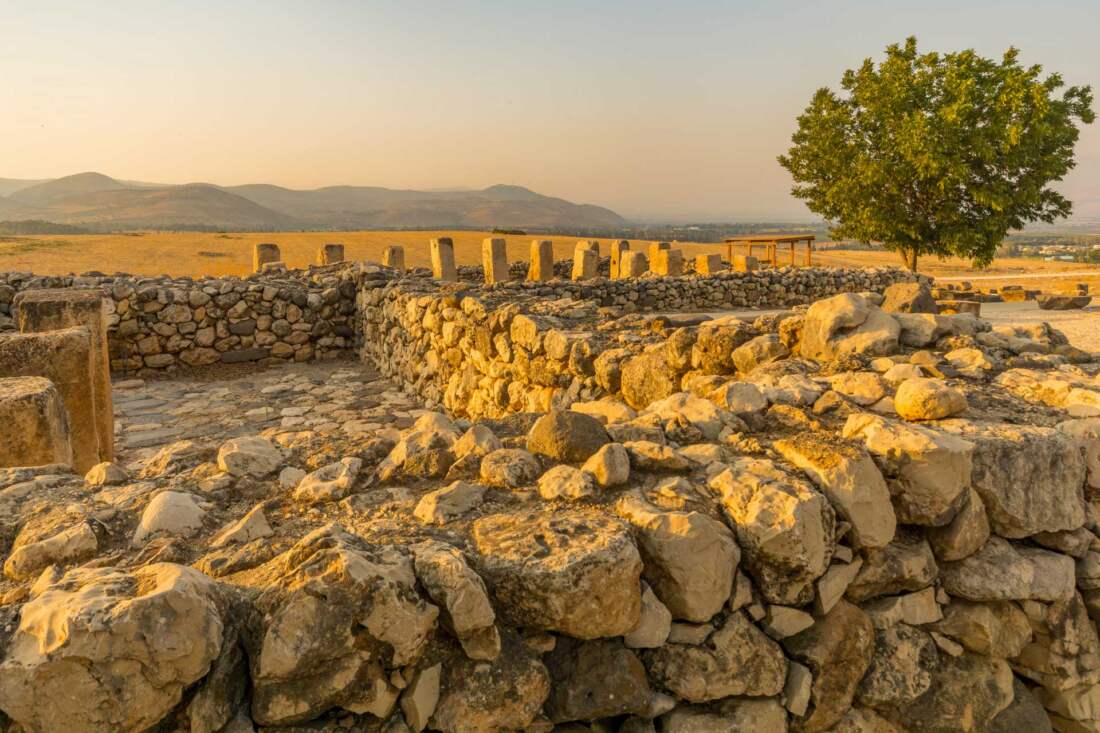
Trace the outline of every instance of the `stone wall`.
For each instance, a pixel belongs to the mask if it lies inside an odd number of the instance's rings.
[[[516,281],[473,287],[457,284],[441,287],[432,279],[413,275],[395,280],[385,269],[361,279],[359,310],[363,340],[362,355],[431,405],[441,405],[456,415],[497,417],[511,412],[536,411],[619,391],[613,376],[615,362],[644,345],[633,332],[623,342],[617,327],[631,324],[638,315],[738,308],[785,308],[842,292],[881,291],[893,283],[911,281],[912,275],[901,269],[785,268],[747,273],[725,272],[718,275],[535,283]],[[608,374],[602,381],[596,374],[603,366]]]
[[[356,265],[337,265],[244,278],[229,277],[197,279],[124,275],[41,276],[14,272],[0,273],[0,331],[14,328],[14,298],[20,291],[43,288],[74,288],[104,292],[112,372],[124,374],[143,374],[222,363],[298,361],[333,358],[354,348]]]

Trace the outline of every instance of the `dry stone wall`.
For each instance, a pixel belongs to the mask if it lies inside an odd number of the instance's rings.
[[[746,273],[726,272],[710,276],[648,277],[638,279],[535,282],[511,281],[477,287],[448,285],[414,274],[397,280],[386,269],[362,276],[358,308],[363,336],[362,355],[423,399],[459,415],[497,417],[512,412],[535,411],[618,393],[617,363],[646,344],[628,328],[648,314],[746,308],[787,308],[841,292],[881,292],[893,283],[913,281],[913,276],[900,269],[787,268]]]
[[[260,276],[193,279],[123,275],[42,276],[14,272],[0,273],[0,330],[14,328],[14,302],[19,291],[48,288],[68,288],[103,292],[112,372],[139,375],[222,363],[299,361],[332,358],[354,350],[356,267],[338,264],[307,271],[270,272]]]

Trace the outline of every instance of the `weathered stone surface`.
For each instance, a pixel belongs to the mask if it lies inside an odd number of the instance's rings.
[[[1032,637],[1032,629],[1026,614],[1013,602],[1003,601],[979,603],[954,598],[943,610],[944,618],[929,627],[955,640],[970,651],[986,656],[1008,659],[1017,657]]]
[[[829,613],[810,628],[783,641],[783,647],[791,657],[809,667],[814,677],[811,698],[812,710],[802,722],[802,729],[809,732],[826,730],[839,721],[851,705],[858,685],[871,664],[874,652],[875,634],[870,620],[860,609],[842,600]]]
[[[758,733],[787,733],[786,715],[781,705],[774,699],[731,698],[716,706],[702,707],[680,705],[660,718],[660,730],[664,733]]]
[[[540,454],[567,463],[580,463],[586,460],[610,440],[601,424],[595,419],[587,415],[568,410],[553,410],[537,419],[527,436],[527,450],[535,454]]]
[[[937,420],[955,416],[965,411],[968,405],[966,397],[962,391],[947,385],[943,380],[926,378],[910,378],[901,383],[894,397],[895,410],[900,417],[910,421]]]
[[[373,548],[331,524],[309,533],[286,552],[256,568],[227,578],[230,582],[257,590],[255,605],[263,621],[248,637],[253,688],[252,719],[263,725],[284,725],[309,720],[334,707],[386,717],[396,704],[398,691],[390,685],[388,669],[415,663],[423,653],[436,624],[439,609],[418,597],[412,559],[393,548]]]
[[[349,494],[358,476],[362,466],[362,459],[349,457],[327,465],[308,474],[302,478],[294,492],[294,499],[305,504],[317,504],[338,501]]]
[[[657,597],[649,586],[643,582],[641,601],[641,608],[638,622],[634,629],[624,635],[624,642],[628,648],[656,648],[662,646],[670,635],[672,617],[671,613]]]
[[[1029,642],[1016,657],[1011,660],[1015,671],[1051,690],[1066,690],[1100,683],[1100,642],[1095,625],[1088,615],[1088,611],[1080,594],[1076,593],[1068,599],[1048,604],[1025,602],[1020,604],[1030,623],[1033,633]]]
[[[630,454],[621,443],[610,443],[603,446],[584,462],[582,469],[592,475],[597,484],[605,488],[622,485],[628,481],[630,476]]]
[[[920,427],[890,421],[878,416],[865,413],[850,415],[843,429],[844,437],[862,440],[868,451],[875,457],[887,478],[899,522],[920,525],[941,526],[951,521],[965,500],[971,480],[973,444],[949,434]]]
[[[502,448],[485,455],[481,461],[479,469],[480,480],[488,486],[502,488],[516,488],[530,484],[539,476],[541,469],[537,459],[526,450],[513,448]]]
[[[559,465],[552,468],[541,476],[538,481],[538,492],[540,497],[548,501],[556,499],[573,500],[589,497],[595,493],[595,488],[592,476],[586,472],[568,465]]]
[[[989,733],[1015,733],[1025,731],[1029,733],[1053,733],[1050,719],[1046,712],[1031,691],[1017,679],[1013,684],[1014,696],[1013,702],[996,716],[990,724]]]
[[[941,568],[940,578],[943,586],[951,595],[973,601],[1034,600],[1049,602],[1069,599],[1073,595],[1075,583],[1074,563],[1071,557],[1035,548],[1015,545],[993,535],[978,552],[958,562],[945,563]]]
[[[133,546],[142,546],[151,538],[164,535],[179,537],[191,537],[202,528],[206,513],[197,498],[191,492],[163,491],[153,497],[142,514],[132,539]]]
[[[709,480],[708,485],[718,498],[733,527],[749,570],[767,601],[783,605],[796,605],[810,601],[813,594],[812,582],[826,571],[833,551],[835,516],[826,498],[812,489],[803,480],[791,477],[770,461],[743,457],[737,459],[726,469]]]
[[[739,611],[729,616],[725,623],[711,634],[705,645],[699,646],[672,643],[645,653],[644,660],[652,679],[681,699],[696,703],[711,701],[734,695],[767,696],[779,694],[785,683],[787,662],[779,646],[760,631]]]
[[[87,522],[81,522],[43,539],[26,543],[16,543],[3,566],[4,573],[8,578],[18,581],[29,580],[51,565],[62,567],[91,558],[95,555],[99,545],[97,536]]]
[[[447,486],[430,492],[422,497],[417,504],[413,513],[419,520],[427,524],[443,524],[462,516],[480,505],[484,498],[485,488],[479,485],[462,481],[455,481]]]
[[[862,704],[877,709],[890,708],[909,703],[924,694],[932,684],[932,675],[938,663],[937,648],[931,636],[926,632],[916,627],[901,623],[888,627],[875,630],[874,652],[871,665],[859,685],[857,695]]]
[[[806,358],[822,361],[853,355],[880,356],[897,352],[900,327],[897,321],[861,296],[853,293],[845,293],[815,302],[807,311],[803,325],[800,353]]]
[[[1086,476],[1085,462],[1077,440],[1056,429],[1039,427],[972,423],[960,420],[943,423],[944,427],[954,431],[974,445],[972,484],[983,500],[993,531],[1006,538],[1022,538],[1044,531],[1074,530],[1084,524],[1085,510],[1083,487]]]
[[[281,466],[283,459],[281,452],[267,439],[259,436],[249,436],[229,440],[221,446],[218,453],[218,465],[220,469],[236,477],[249,476],[260,478],[273,473]]]
[[[1013,700],[1013,675],[1007,663],[966,652],[958,658],[940,654],[940,663],[933,675],[932,685],[925,693],[908,704],[884,712],[886,716],[903,730],[915,733],[947,733],[956,731],[974,733],[989,730],[991,723]]]
[[[634,527],[645,568],[642,574],[674,618],[700,622],[707,621],[722,608],[729,597],[740,556],[740,552],[732,533],[725,525],[698,512],[661,511],[644,500],[638,492],[625,495],[616,505],[618,512]]]
[[[53,383],[44,377],[0,378],[0,423],[5,426],[4,440],[0,441],[0,467],[34,466],[49,464],[72,464],[73,458],[68,416],[60,395]]]
[[[759,366],[785,358],[789,355],[789,350],[779,339],[778,334],[765,334],[751,339],[734,350],[731,355],[732,360],[738,371],[743,374],[748,374]]]
[[[892,595],[920,590],[931,585],[938,575],[938,567],[928,543],[919,532],[904,530],[898,533],[893,542],[880,549],[870,549],[865,551],[861,570],[848,588],[845,595],[853,602],[860,602],[883,595]]]
[[[639,580],[642,572],[642,562],[628,530],[619,522],[596,515],[559,511],[553,514],[499,514],[477,520],[473,527],[475,565],[485,579],[495,600],[495,606],[505,621],[518,626],[559,632],[581,639],[619,636],[631,631],[637,624],[641,604]]]
[[[563,638],[558,641],[553,651],[543,659],[551,677],[551,691],[544,708],[548,717],[556,723],[578,720],[594,720],[628,714],[644,715],[649,707],[651,695],[645,668],[636,655],[616,640],[598,640],[578,642]]]
[[[703,440],[716,441],[727,423],[722,413],[713,402],[699,398],[687,392],[679,392],[661,400],[651,403],[641,414],[655,416],[666,425],[670,422],[685,421],[698,431]]]
[[[949,524],[939,527],[930,527],[926,529],[926,536],[938,560],[946,562],[964,559],[981,549],[990,535],[989,521],[980,494],[971,489],[968,494],[968,499]]]
[[[0,668],[0,709],[27,730],[54,733],[76,730],[107,733],[144,731],[160,721],[179,702],[186,688],[203,677],[221,651],[223,624],[214,582],[194,569],[158,562],[128,573],[114,568],[78,569],[69,572],[23,607],[20,621]]]
[[[881,307],[884,311],[894,313],[921,313],[934,314],[938,313],[939,309],[928,285],[924,282],[912,282],[908,283],[896,283],[886,288],[883,294],[883,301]]]
[[[678,382],[671,370],[662,351],[645,352],[625,360],[621,367],[621,390],[626,403],[636,409],[643,409],[651,403],[669,396],[678,391]]]
[[[501,649],[500,636],[495,624],[496,617],[483,581],[469,566],[461,552],[455,547],[439,542],[429,541],[414,546],[414,566],[417,577],[424,586],[433,602],[441,608],[441,621],[460,642],[467,656],[473,659],[496,659]]]
[[[792,438],[776,441],[775,448],[787,460],[804,471],[827,496],[839,516],[851,523],[857,545],[870,548],[883,547],[893,539],[896,527],[896,519],[885,480],[872,460],[864,451],[849,443],[815,433],[802,433]]]

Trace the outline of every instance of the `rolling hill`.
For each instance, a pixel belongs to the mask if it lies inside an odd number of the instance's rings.
[[[493,228],[616,227],[627,222],[607,208],[580,204],[539,194],[519,186],[497,185],[481,190],[445,191],[396,190],[377,187],[335,186],[311,190],[295,190],[267,184],[222,187],[210,184],[160,185],[120,181],[99,173],[89,172],[43,182],[27,181],[25,186],[11,185],[0,199],[0,214],[5,218],[37,219],[109,229],[210,227],[245,230],[404,228]],[[0,179],[0,183],[19,183],[11,179]]]

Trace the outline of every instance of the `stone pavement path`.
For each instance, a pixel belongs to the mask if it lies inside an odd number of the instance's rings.
[[[265,370],[228,376],[225,380],[203,381],[188,377],[162,380],[119,380],[114,383],[114,400],[119,460],[128,462],[149,456],[165,445],[183,439],[200,439],[215,444],[234,436],[255,434],[274,427],[284,431],[312,431],[322,436],[327,433],[347,436],[408,427],[421,411],[415,401],[400,391],[371,366],[357,362],[341,361],[270,367]]]

